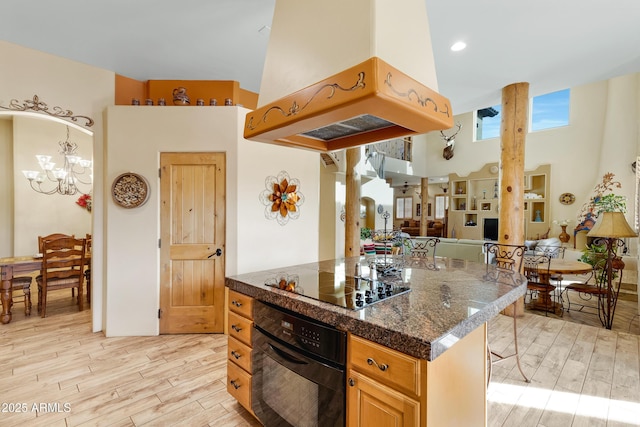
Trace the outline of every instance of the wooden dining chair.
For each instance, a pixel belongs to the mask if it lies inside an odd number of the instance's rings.
[[[490,242],[483,243],[483,251],[485,254],[485,262],[487,266],[487,273],[484,277],[489,280],[503,281],[514,276],[522,271],[523,260],[526,249],[526,245],[513,245]],[[487,350],[488,366],[487,387],[491,379],[492,369],[494,364],[501,362],[512,357],[516,359],[517,366],[526,383],[531,382],[523,371],[521,366],[519,352],[517,336],[517,319],[516,310],[517,300],[512,304],[513,310],[513,323],[514,353],[507,355],[502,355],[491,350],[487,339]]]
[[[30,289],[33,278],[30,276],[20,276],[12,278],[11,283],[12,300],[14,304],[16,301],[25,303],[24,304],[25,315],[30,315],[32,306]],[[16,292],[17,294],[18,300],[16,297]]]
[[[46,240],[51,240],[60,238],[64,237],[68,237],[75,238],[75,235],[70,235],[62,233],[54,233],[44,236],[38,236],[38,249],[40,253],[43,253],[43,242]]]
[[[89,263],[84,272],[85,279],[86,285],[86,298],[88,304],[91,300],[91,264]],[[92,234],[87,233],[85,237],[86,247],[85,253],[85,257],[89,257],[91,253],[92,245]]]
[[[51,240],[60,238],[65,237],[70,237],[75,238],[75,235],[70,235],[62,233],[54,233],[44,236],[38,236],[38,249],[39,253],[43,253],[43,242],[46,240]],[[72,297],[76,296],[75,295],[75,290],[73,287],[71,290],[72,294]]]
[[[79,311],[83,311],[83,291],[85,258],[86,244],[85,239],[77,239],[70,237],[63,237],[58,239],[48,240],[43,240],[42,250],[43,258],[43,262],[42,273],[36,279],[38,286],[38,311],[42,317],[46,317],[46,309],[48,293],[50,291],[68,288],[73,288],[77,289],[77,300],[79,307]]]

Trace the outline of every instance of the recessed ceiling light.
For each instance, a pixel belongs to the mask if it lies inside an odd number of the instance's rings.
[[[466,48],[466,43],[462,42],[463,41],[458,41],[452,45],[450,49],[455,52],[460,51]]]

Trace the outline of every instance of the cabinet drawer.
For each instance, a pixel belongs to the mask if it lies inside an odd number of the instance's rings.
[[[229,330],[229,336],[234,338],[238,340],[246,345],[251,346],[253,323],[252,321],[230,311],[228,316]]]
[[[424,364],[421,360],[353,335],[349,335],[349,360],[352,367],[356,370],[364,374],[398,390],[421,396],[420,377],[424,371],[422,367]]]
[[[252,348],[229,336],[228,343],[228,359],[236,364],[250,374],[252,372],[251,363],[252,352]]]
[[[250,319],[253,319],[253,298],[229,289],[229,310],[230,310],[243,316]]]
[[[252,413],[251,406],[251,375],[250,375],[233,363],[229,362],[227,364],[227,390],[241,405]]]

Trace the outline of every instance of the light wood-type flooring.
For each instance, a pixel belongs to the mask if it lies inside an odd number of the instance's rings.
[[[51,293],[47,318],[42,319],[35,313],[25,319],[22,303],[13,306],[14,321],[0,328],[0,426],[72,426],[85,425],[142,426],[258,426],[257,422],[226,393],[226,335],[181,335],[105,338],[103,333],[92,333],[90,309],[79,313],[67,289]],[[525,371],[533,381],[525,384],[511,359],[496,366],[488,392],[488,426],[609,426],[640,425],[640,336],[624,322],[614,323],[614,332],[579,322],[580,314],[559,318],[526,312],[518,321],[520,350]],[[512,344],[512,318],[499,315],[490,324],[489,331],[492,348],[497,351],[508,350]],[[617,310],[632,319],[636,303],[624,302]],[[590,323],[594,316],[582,315]]]

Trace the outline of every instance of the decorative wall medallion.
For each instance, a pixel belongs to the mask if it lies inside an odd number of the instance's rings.
[[[279,225],[285,225],[291,219],[296,219],[300,216],[300,211],[299,207],[304,203],[304,195],[299,191],[300,185],[299,180],[295,178],[291,179],[286,171],[282,171],[276,176],[268,176],[265,180],[265,189],[259,196],[260,201],[265,205],[265,209],[264,214],[267,219],[276,219]]]
[[[575,200],[575,196],[571,193],[564,193],[560,195],[559,199],[560,203],[567,205],[573,204]]]
[[[130,172],[119,175],[114,181],[111,189],[113,201],[118,205],[125,208],[134,208],[142,206],[148,199],[149,195],[149,185],[146,179],[142,176],[131,172]]]

